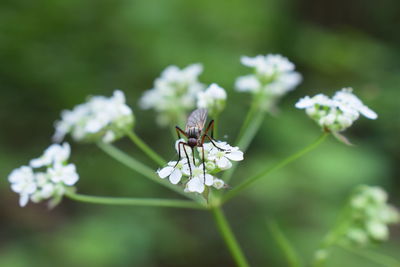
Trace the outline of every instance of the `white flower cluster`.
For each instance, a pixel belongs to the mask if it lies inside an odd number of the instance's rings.
[[[212,143],[204,143],[202,149],[201,147],[197,148],[198,158],[195,154],[195,162],[193,162],[193,157],[191,149],[182,145],[181,148],[182,159],[178,162],[174,161],[169,162],[166,167],[158,170],[157,172],[160,178],[164,178],[169,177],[169,181],[173,184],[177,184],[181,181],[185,186],[185,192],[192,192],[203,193],[205,189],[205,186],[212,186],[217,189],[224,188],[225,182],[213,175],[232,167],[231,161],[239,161],[243,160],[243,152],[237,147],[233,147],[225,142],[218,141],[214,143],[219,147],[215,147]],[[202,157],[203,149],[204,149],[205,176],[204,173],[203,162]],[[189,162],[186,157],[183,149],[185,148],[189,158]],[[178,152],[178,143],[184,139],[177,140],[176,147]],[[192,171],[192,177],[190,174],[189,163]]]
[[[72,186],[79,180],[79,175],[77,174],[75,165],[67,162],[70,155],[70,147],[68,143],[62,144],[64,145],[54,144],[47,148],[42,156],[30,161],[30,166],[23,166],[12,171],[8,178],[11,185],[12,190],[20,195],[20,198],[19,202],[20,206],[24,206],[28,203],[29,199],[33,202],[37,203],[46,199],[52,199],[50,203],[53,206],[59,202],[66,189],[67,188]],[[43,171],[38,171],[35,169],[43,169]]]
[[[197,97],[197,108],[206,108],[211,116],[214,116],[218,114],[224,109],[227,97],[227,94],[225,90],[221,87],[214,83],[213,83],[204,91],[202,91],[198,92]]]
[[[388,224],[400,223],[400,213],[392,206],[387,203],[387,193],[382,189],[380,187],[363,185],[357,188],[350,200],[350,210],[348,214],[348,218],[349,222],[346,231],[344,231],[343,241],[352,243],[358,245],[366,245],[369,243],[376,241],[383,241],[387,240],[389,235]]]
[[[185,119],[185,114],[196,106],[199,108],[207,108],[210,115],[214,116],[218,114],[224,109],[227,96],[226,91],[221,87],[216,84],[211,84],[207,89],[204,84],[199,82],[199,76],[202,72],[203,68],[201,64],[193,64],[181,69],[176,66],[169,66],[163,71],[160,77],[155,80],[154,87],[155,88],[145,91],[139,102],[142,109],[154,109],[158,114],[157,121],[161,126],[166,126],[172,123],[177,123]]]
[[[370,119],[377,119],[377,114],[362,103],[352,92],[352,88],[344,88],[340,91],[336,92],[332,99],[323,94],[319,94],[312,97],[306,96],[298,101],[295,106],[300,109],[305,109],[307,114],[314,120],[324,129],[333,132],[339,132],[343,131],[349,127],[359,118],[360,114]]]
[[[133,126],[134,120],[133,112],[125,103],[125,97],[123,92],[117,89],[110,98],[102,96],[96,96],[90,97],[88,101],[79,105],[78,105],[71,110],[64,110],[61,114],[61,120],[56,122],[55,125],[56,130],[53,139],[56,142],[61,142],[64,138],[66,134],[71,134],[72,138],[77,141],[92,142],[101,140],[104,142],[111,142],[125,135],[126,131],[130,131]]]
[[[158,114],[157,120],[160,125],[167,125],[172,122],[177,122],[182,114],[194,108],[196,103],[196,97],[197,93],[203,90],[205,86],[197,79],[203,70],[202,64],[192,64],[183,69],[180,69],[176,66],[169,66],[161,73],[161,77],[157,78],[154,83],[154,88],[146,91],[140,99],[140,106],[144,109],[154,109]]]
[[[301,82],[302,78],[298,72],[294,71],[295,67],[293,63],[283,56],[275,54],[269,54],[265,56],[261,55],[252,58],[245,56],[241,58],[241,63],[246,66],[253,68],[254,73],[249,75],[238,77],[235,84],[236,91],[249,92],[267,97],[267,100],[272,104],[280,97],[292,90]]]

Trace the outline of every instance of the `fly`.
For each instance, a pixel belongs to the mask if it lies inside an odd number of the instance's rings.
[[[179,158],[175,166],[176,167],[179,162],[181,158],[181,145],[183,149],[187,160],[189,165],[190,177],[192,177],[192,171],[188,154],[185,147],[190,147],[192,152],[193,160],[193,164],[195,164],[194,149],[196,147],[202,147],[202,161],[203,167],[204,181],[205,183],[205,174],[206,170],[205,165],[204,149],[203,145],[206,138],[218,149],[224,151],[224,149],[220,148],[215,144],[213,136],[214,126],[214,120],[211,120],[208,125],[204,132],[203,131],[207,118],[208,113],[206,108],[201,108],[193,111],[189,116],[184,130],[177,126],[176,125],[176,130],[179,140],[182,134],[187,138],[187,142],[180,141],[178,144],[178,156]],[[211,130],[211,135],[208,134]]]

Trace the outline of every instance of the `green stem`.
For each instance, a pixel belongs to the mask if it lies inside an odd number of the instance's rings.
[[[267,222],[267,224],[273,237],[283,252],[286,257],[288,265],[288,266],[297,267],[302,266],[300,258],[293,247],[290,242],[284,234],[277,223],[273,221],[269,222]]]
[[[260,104],[260,97],[258,94],[257,96],[253,96],[253,98],[249,111],[248,111],[245,119],[241,127],[235,143],[238,144],[239,142],[242,138],[242,136],[245,132],[249,124],[252,120],[259,110]]]
[[[258,113],[254,113],[251,117],[251,121],[246,125],[248,125],[245,132],[241,137],[236,144],[243,152],[245,152],[254,138],[258,131],[262,123],[266,113],[264,110],[258,110]],[[235,170],[236,170],[238,163],[234,162],[232,168],[231,168],[225,172],[222,178],[226,183],[229,183]],[[250,114],[254,112],[250,111],[249,114]]]
[[[164,159],[163,159],[155,152],[145,143],[141,139],[134,131],[127,131],[126,133],[129,138],[149,157],[154,161],[160,166],[164,166],[166,163]]]
[[[348,245],[340,244],[339,246],[344,249],[355,254],[374,262],[383,266],[390,267],[400,266],[400,261],[389,256],[375,252],[371,251],[372,250],[365,251],[360,249],[356,249],[349,246]]]
[[[156,172],[147,166],[133,158],[117,148],[110,144],[102,143],[98,143],[99,148],[107,154],[124,165],[133,170],[141,174],[147,178],[176,192],[186,197],[198,200],[198,198],[194,195],[185,193],[181,188],[176,185],[174,185],[163,179],[162,179],[156,175]]]
[[[328,133],[323,133],[318,139],[311,144],[297,152],[279,162],[273,167],[269,167],[262,171],[258,174],[244,181],[226,194],[225,194],[223,201],[224,203],[246,188],[258,180],[265,177],[275,171],[280,169],[314,149],[324,141],[328,135]]]
[[[224,214],[220,207],[213,207],[212,210],[213,215],[218,228],[231,254],[237,265],[237,266],[241,267],[245,267],[249,266],[249,265],[236,239],[228,223]]]
[[[95,204],[114,205],[142,206],[165,207],[180,208],[201,209],[205,209],[207,208],[195,202],[186,200],[163,199],[149,198],[125,198],[105,197],[93,196],[73,193],[67,191],[65,194],[67,197],[73,200],[83,202]]]

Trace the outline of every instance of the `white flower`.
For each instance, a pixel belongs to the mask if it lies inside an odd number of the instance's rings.
[[[204,91],[200,91],[197,95],[197,107],[200,108],[207,108],[211,115],[212,114],[218,114],[224,109],[227,96],[226,91],[221,87],[214,83],[213,83]]]
[[[255,93],[260,91],[261,89],[261,84],[260,82],[255,75],[245,75],[247,76],[242,76],[237,78],[235,83],[235,87],[237,91],[241,92],[245,92],[247,91]]]
[[[213,183],[213,187],[217,188],[215,189],[220,189],[224,187],[225,186],[225,182],[223,180],[219,179],[214,179]]]
[[[340,91],[336,92],[333,98],[334,101],[337,101],[337,105],[339,109],[346,113],[347,112],[349,113],[354,112],[358,112],[367,118],[371,119],[375,119],[378,117],[376,113],[363,104],[359,98],[352,93],[353,89],[351,88],[344,88]]]
[[[32,168],[31,168],[27,166],[23,166],[19,168],[12,171],[8,178],[9,182],[11,183],[11,187],[13,191],[19,194],[20,194],[20,198],[19,203],[21,207],[25,206],[29,200],[30,195],[34,193],[36,190],[37,186],[36,186],[34,174]]]
[[[160,178],[165,179],[163,178],[169,177],[169,181],[173,184],[176,184],[180,182],[183,175],[183,174],[188,175],[189,175],[189,168],[187,164],[187,159],[183,158],[185,159],[181,159],[177,164],[177,161],[172,161],[168,162],[168,166],[158,170],[157,172],[160,177]]]
[[[205,189],[205,185],[210,186],[214,185],[213,184],[214,180],[213,176],[207,173],[206,172],[204,176],[204,172],[202,166],[201,164],[201,166],[192,168],[192,177],[188,182],[186,186],[186,191],[191,192],[203,193],[204,189]]]
[[[170,182],[173,184],[181,183],[185,185],[185,192],[203,193],[206,187],[213,187],[216,189],[221,189],[226,187],[224,181],[214,176],[220,172],[229,169],[232,165],[231,161],[238,161],[243,160],[243,152],[237,147],[233,147],[225,142],[215,141],[216,148],[212,143],[204,143],[202,147],[197,147],[197,150],[192,151],[191,148],[187,149],[189,161],[189,164],[186,156],[183,151],[183,144],[181,144],[181,159],[178,161],[170,161],[166,166],[156,171],[160,178],[164,179],[168,177]],[[178,144],[184,139],[176,140],[175,148],[178,152]],[[203,148],[204,150],[204,160],[203,157]]]
[[[126,132],[132,128],[134,119],[132,110],[125,104],[125,97],[122,91],[116,90],[110,98],[102,96],[93,96],[85,103],[78,105],[72,110],[66,110],[61,113],[61,120],[56,122],[55,125],[56,131],[53,137],[54,141],[59,142],[64,138],[66,134],[71,134],[72,138],[77,141],[95,141],[102,140],[105,142],[111,142],[123,136]]]
[[[373,119],[377,118],[377,114],[367,107],[353,94],[351,88],[345,88],[336,93],[332,99],[322,94],[319,94],[312,97],[307,96],[301,99],[295,104],[296,108],[305,109],[307,114],[319,124],[323,128],[335,133],[343,131],[349,127],[358,119],[360,114],[364,115],[368,118]]]
[[[155,80],[153,89],[145,91],[139,102],[140,107],[144,109],[154,109],[158,114],[157,121],[162,125],[167,125],[172,122],[175,122],[184,114],[195,107],[197,94],[204,89],[204,85],[198,81],[198,76],[201,74],[203,69],[201,64],[193,64],[181,69],[175,66],[169,66],[162,72],[160,77]]]
[[[203,145],[205,150],[205,158],[209,161],[213,161],[219,169],[224,170],[228,169],[232,167],[232,165],[231,161],[239,161],[243,160],[243,152],[238,149],[240,148],[236,147],[233,147],[228,144],[225,142],[218,141],[217,143],[216,141],[216,148],[212,143],[208,143]]]
[[[54,205],[58,203],[67,188],[71,187],[78,181],[79,177],[74,164],[68,164],[68,159],[70,155],[70,147],[68,143],[64,143],[63,145],[54,144],[47,148],[42,156],[36,159],[31,160],[30,163],[31,167],[23,166],[12,171],[8,178],[13,191],[20,194],[20,205],[25,206],[29,200],[36,203],[46,199],[51,199],[50,204]],[[45,172],[34,172],[34,168],[46,168]]]
[[[242,92],[247,91],[255,94],[259,97],[264,98],[264,104],[266,108],[271,110],[280,97],[292,90],[301,82],[302,78],[300,74],[294,71],[295,65],[286,58],[280,55],[269,54],[265,56],[259,55],[253,58],[249,57],[241,57],[241,63],[246,66],[253,68],[254,74],[238,77],[235,83],[236,90]]]
[[[45,150],[43,155],[39,158],[33,159],[30,162],[30,166],[34,168],[40,168],[38,167],[48,166],[56,162],[64,162],[69,158],[70,154],[70,147],[68,143],[63,143],[62,145],[56,144],[54,144],[49,147]]]
[[[74,164],[63,165],[59,163],[57,163],[52,166],[54,167],[49,168],[48,171],[51,181],[55,183],[59,183],[61,182],[68,186],[72,186],[73,185],[79,180],[79,176],[76,171],[76,168]]]
[[[244,56],[241,59],[241,63],[246,66],[254,68],[258,74],[269,77],[277,73],[289,72],[293,71],[295,67],[293,63],[286,58],[280,55],[269,54],[265,56],[259,55],[253,58]]]

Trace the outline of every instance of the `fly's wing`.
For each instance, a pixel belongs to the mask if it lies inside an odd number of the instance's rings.
[[[193,128],[193,127],[197,128],[200,133],[204,127],[205,123],[207,119],[207,109],[203,108],[201,108],[193,111],[189,116],[187,120],[186,129],[187,132],[189,128]]]

